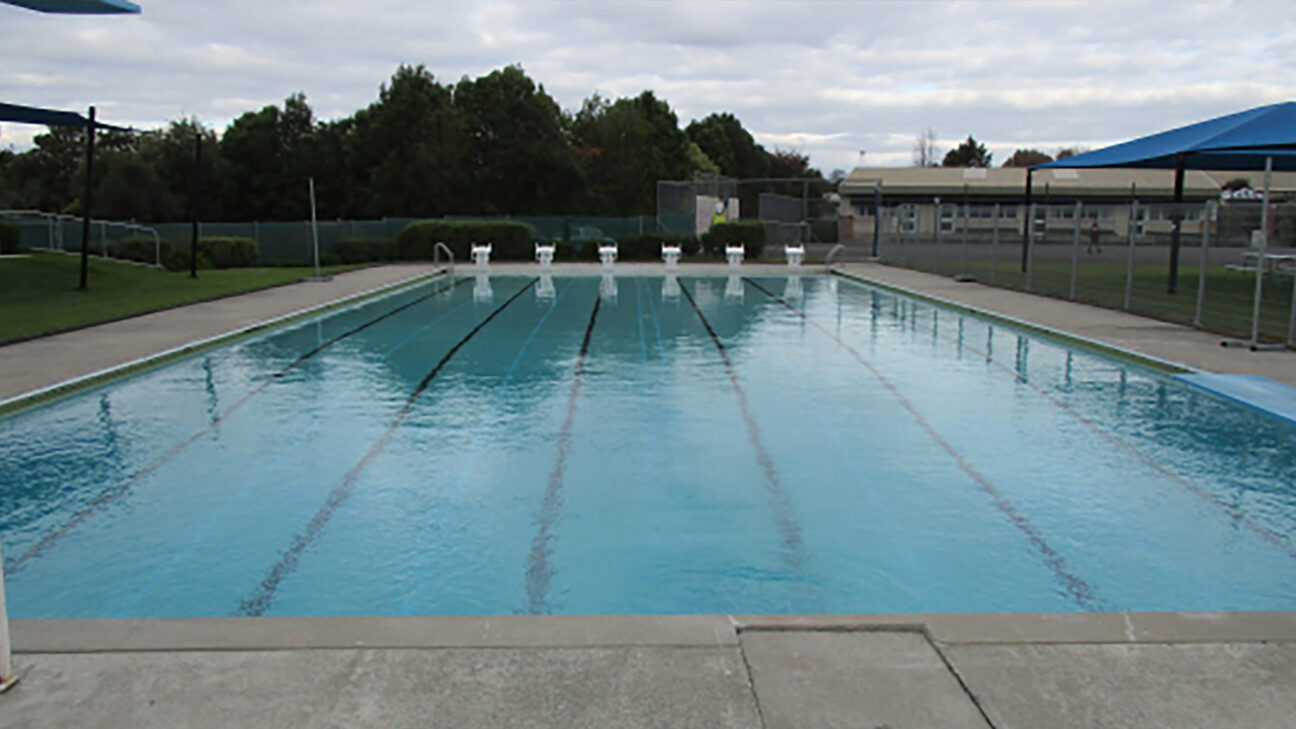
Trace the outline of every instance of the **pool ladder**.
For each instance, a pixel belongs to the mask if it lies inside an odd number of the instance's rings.
[[[453,277],[455,270],[455,264],[454,255],[451,249],[443,242],[438,241],[434,247],[434,265],[439,265],[441,261],[440,253],[444,251],[449,262],[449,273]]]

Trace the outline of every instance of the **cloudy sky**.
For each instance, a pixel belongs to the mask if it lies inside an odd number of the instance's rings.
[[[1265,103],[1296,99],[1296,2],[1280,0],[1249,2],[1064,2],[792,2],[659,2],[548,0],[434,2],[423,0],[139,0],[142,16],[51,16],[0,3],[0,101],[81,110],[93,102],[104,120],[147,128],[187,114],[220,128],[238,114],[304,91],[320,118],[342,117],[369,103],[399,63],[423,64],[448,83],[517,62],[568,110],[594,92],[613,98],[652,89],[672,104],[683,124],[717,110],[734,112],[763,145],[802,150],[825,172],[859,165],[888,166],[910,165],[914,136],[930,126],[945,150],[970,133],[988,145],[998,165],[1017,147],[1097,146]],[[37,128],[0,124],[0,145],[26,148]]]

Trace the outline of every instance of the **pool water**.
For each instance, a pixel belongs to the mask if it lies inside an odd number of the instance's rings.
[[[1122,610],[1296,610],[1296,427],[1146,369],[975,317],[835,277],[443,277],[318,318],[254,336],[0,420],[0,522],[10,614],[19,618],[269,615],[434,615],[540,613],[872,613]]]

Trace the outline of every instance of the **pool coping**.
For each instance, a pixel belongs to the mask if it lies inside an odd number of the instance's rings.
[[[851,615],[628,615],[206,618],[13,620],[10,629],[15,654],[183,651],[234,651],[360,649],[590,648],[612,646],[737,647],[741,633],[761,631],[837,632],[860,631],[919,631],[939,644],[1171,644],[1296,642],[1296,611],[1252,612],[954,613]]]
[[[1133,362],[1165,374],[1190,374],[1202,371],[1183,363],[1158,357],[1134,350],[1011,316],[1002,314],[891,283],[881,281],[857,274],[830,267],[828,273],[855,282],[937,304],[950,309],[967,313],[1044,336],[1065,344],[1084,347],[1115,358]]]
[[[449,273],[450,269],[442,268],[431,272],[418,274],[340,298],[250,324],[209,337],[191,342],[11,397],[0,401],[0,418],[131,375],[160,366],[181,358],[225,344],[231,341],[257,332],[396,291]]]

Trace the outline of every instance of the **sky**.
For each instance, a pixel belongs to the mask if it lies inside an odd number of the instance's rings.
[[[424,64],[442,83],[479,75],[517,63],[565,109],[574,110],[593,92],[613,99],[650,89],[669,102],[683,125],[714,112],[732,111],[765,147],[799,150],[824,172],[861,166],[908,166],[917,134],[932,128],[942,153],[969,135],[986,144],[998,166],[1019,146],[1051,152],[1078,145],[1093,148],[1255,106],[1296,98],[1296,1],[1190,2],[1072,1],[748,2],[733,0],[674,2],[547,0],[440,2],[417,0],[136,0],[144,12],[137,16],[54,16],[0,3],[0,101],[81,111],[95,103],[100,120],[148,128],[189,114],[220,130],[238,115],[303,91],[320,119],[342,118],[371,103],[399,63]],[[41,128],[0,123],[0,147],[27,148]]]

